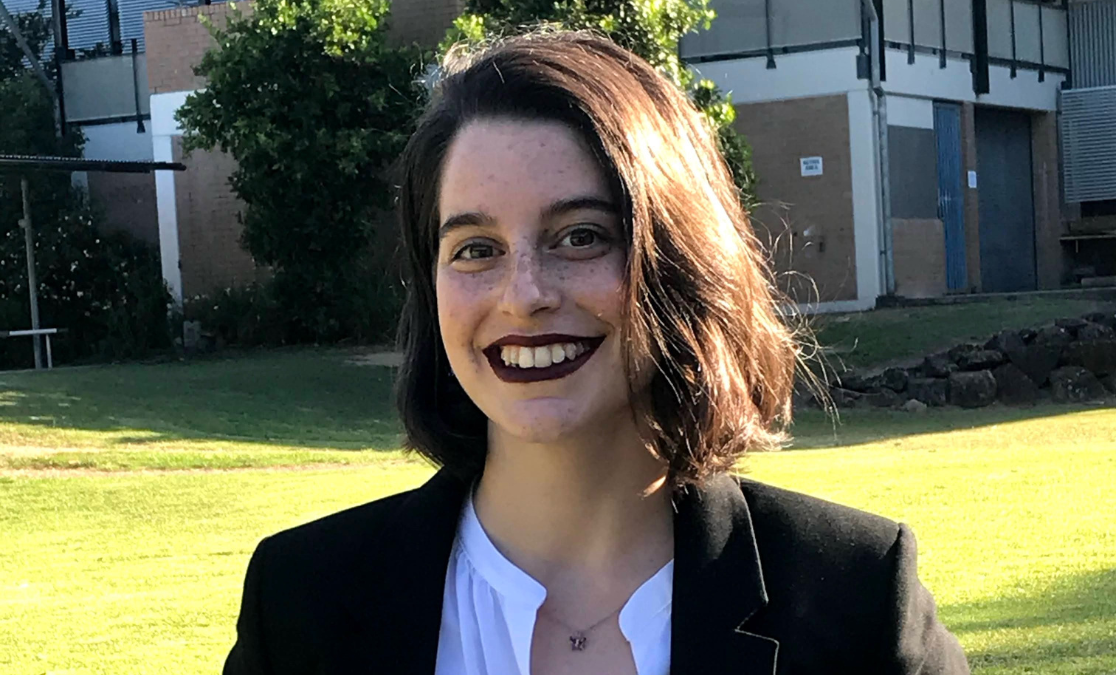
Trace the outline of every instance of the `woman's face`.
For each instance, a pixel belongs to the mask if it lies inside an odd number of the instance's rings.
[[[619,339],[626,254],[619,212],[605,175],[582,140],[567,126],[545,121],[479,120],[463,126],[449,148],[441,178],[436,289],[441,338],[457,381],[497,429],[527,442],[552,442],[605,431],[630,412]]]

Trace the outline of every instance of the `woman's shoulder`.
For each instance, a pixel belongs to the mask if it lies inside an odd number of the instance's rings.
[[[769,485],[745,478],[735,477],[748,506],[757,538],[774,544],[778,542],[793,544],[796,550],[826,552],[829,556],[852,555],[883,556],[893,547],[899,535],[901,526],[891,519],[861,510],[794,491]]]

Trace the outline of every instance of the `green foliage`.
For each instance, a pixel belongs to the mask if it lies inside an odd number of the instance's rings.
[[[698,80],[679,58],[679,43],[684,35],[709,28],[716,15],[705,0],[466,0],[465,13],[456,20],[442,44],[443,51],[458,42],[479,43],[495,36],[511,35],[528,27],[544,25],[573,30],[592,30],[602,33],[646,60],[687,93],[717,131],[720,148],[740,192],[742,202],[747,208],[755,205],[755,176],[751,164],[751,152],[746,140],[731,127],[736,115],[730,97],[724,94],[709,80]]]
[[[13,16],[18,29],[34,55],[41,60],[44,48],[52,33],[51,22],[44,12],[46,5],[46,0],[39,0],[37,11],[23,13]],[[0,81],[6,82],[22,75],[24,70],[23,62],[24,54],[12,35],[4,26],[0,26]],[[9,109],[4,109],[6,114]],[[49,70],[48,74],[53,75]]]
[[[207,79],[207,88],[191,95],[179,112],[187,150],[220,148],[238,161],[230,184],[244,203],[242,242],[257,263],[275,271],[267,294],[289,320],[283,328],[282,341],[332,341],[345,338],[376,339],[392,332],[400,296],[383,267],[369,266],[369,261],[381,262],[396,249],[395,229],[387,215],[391,197],[387,171],[406,142],[424,100],[424,90],[416,84],[422,56],[416,49],[392,47],[386,43],[388,0],[258,0],[251,16],[235,16],[224,30],[213,30],[219,48],[206,53],[196,71]]]
[[[166,315],[170,297],[164,285],[157,251],[124,234],[101,234],[95,212],[65,172],[25,172],[29,184],[41,327],[66,328],[67,333],[53,340],[54,358],[61,363],[77,359],[137,357],[171,344]],[[79,130],[72,130],[61,139],[55,133],[52,99],[39,80],[19,64],[22,54],[6,32],[0,32],[0,110],[4,110],[4,124],[0,125],[0,153],[80,157],[84,140]],[[0,329],[29,329],[30,317],[24,230],[18,224],[23,216],[20,174],[0,173]],[[0,341],[0,368],[33,366],[31,339],[13,338]],[[40,14],[29,13],[18,18],[33,51],[41,55],[48,24]]]

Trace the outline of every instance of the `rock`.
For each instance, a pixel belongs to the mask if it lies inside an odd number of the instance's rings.
[[[1077,341],[1067,346],[1062,353],[1061,361],[1063,365],[1077,366],[1087,369],[1099,377],[1105,376],[1116,372],[1116,338],[1104,340],[1086,341]]]
[[[948,350],[947,355],[950,361],[954,363],[958,363],[961,357],[964,355],[983,350],[983,345],[975,343],[963,343],[954,346]]]
[[[1089,322],[1109,327],[1116,330],[1116,313],[1108,312],[1094,312],[1082,317]]]
[[[830,398],[834,406],[838,408],[844,408],[855,407],[864,395],[860,393],[838,387],[835,387],[830,390]]]
[[[1063,328],[1072,336],[1076,337],[1078,331],[1086,326],[1089,322],[1081,318],[1063,318],[1055,321],[1055,326]]]
[[[861,393],[865,393],[874,388],[880,386],[879,376],[871,376],[855,371],[849,371],[838,376],[840,386],[845,389]]]
[[[971,372],[957,372],[949,375],[949,404],[967,408],[975,408],[989,405],[995,400],[997,391],[996,379],[990,371],[986,370]]]
[[[922,367],[922,371],[927,377],[936,378],[943,378],[956,371],[958,367],[953,362],[948,355],[944,354],[936,354],[925,358]]]
[[[1112,340],[1116,340],[1116,330],[1102,324],[1090,322],[1078,331],[1076,336],[1078,341]]]
[[[1051,371],[1057,366],[1063,351],[1062,346],[1042,345],[1037,342],[1026,346],[1020,350],[1013,350],[1007,353],[1008,360],[1021,370],[1037,385],[1041,387],[1046,383]]]
[[[1005,330],[995,335],[986,342],[985,349],[998,351],[1002,353],[1006,353],[1010,351],[1024,348],[1026,344],[1024,339],[1018,332]]]
[[[1066,366],[1052,371],[1050,377],[1053,400],[1057,402],[1079,402],[1103,398],[1106,392],[1103,386],[1093,373],[1083,368],[1076,366]]]
[[[1005,404],[1014,405],[1027,405],[1034,404],[1039,398],[1039,387],[1018,367],[1009,363],[997,367],[993,372],[997,387],[997,399]]]
[[[879,388],[865,395],[863,399],[865,403],[874,407],[888,408],[897,407],[905,399],[894,391],[887,388]]]
[[[902,392],[906,389],[909,378],[907,372],[899,368],[886,368],[880,376],[881,385],[890,390],[896,392]]]
[[[937,407],[946,405],[948,400],[948,381],[944,379],[930,378],[914,378],[908,381],[907,396],[928,405]]]
[[[1072,338],[1069,332],[1063,327],[1055,325],[1045,327],[1039,330],[1034,338],[1033,343],[1038,345],[1056,347],[1063,347],[1071,342]]]
[[[999,351],[982,349],[980,350],[961,354],[957,360],[957,363],[961,370],[966,371],[988,370],[1004,363],[1006,359],[1003,353]]]
[[[926,404],[916,399],[909,399],[903,404],[902,408],[905,412],[914,413],[921,413],[926,411],[928,407]]]
[[[1018,336],[1023,340],[1025,344],[1030,344],[1034,340],[1037,335],[1037,331],[1033,329],[1029,328],[1025,328],[1018,331]]]

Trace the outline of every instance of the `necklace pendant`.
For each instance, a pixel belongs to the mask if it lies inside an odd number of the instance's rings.
[[[584,651],[587,644],[587,637],[583,634],[577,634],[569,636],[572,651]]]

